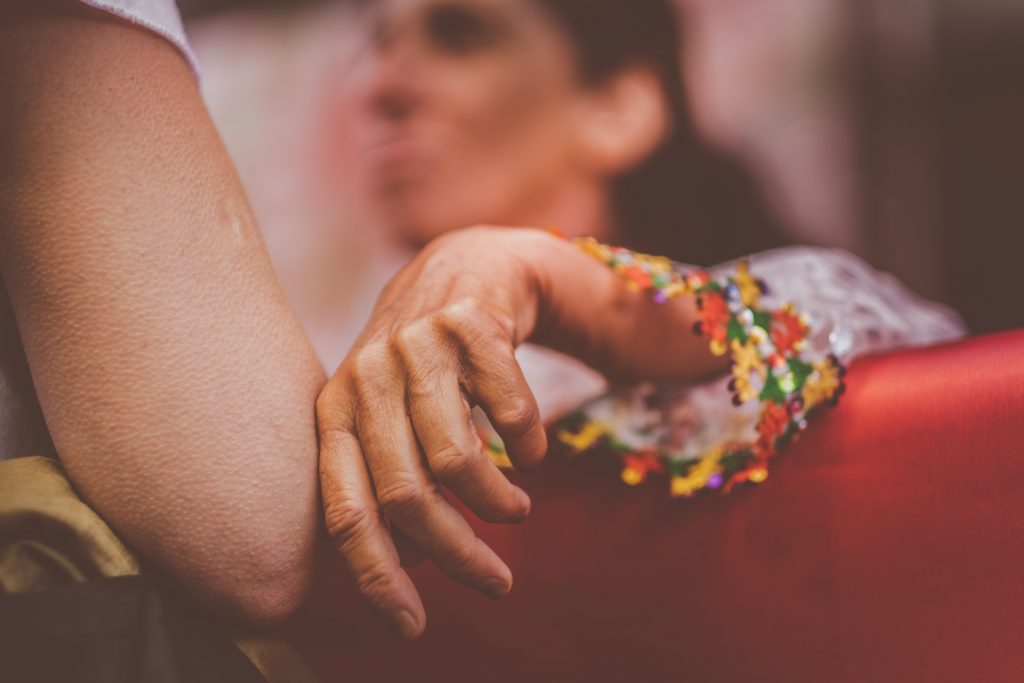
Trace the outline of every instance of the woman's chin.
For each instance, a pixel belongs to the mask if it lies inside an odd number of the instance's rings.
[[[392,235],[415,246],[421,246],[445,233],[481,222],[478,217],[471,216],[468,211],[452,211],[459,198],[434,190],[429,190],[423,185],[405,185],[404,187],[392,186],[375,194],[374,213],[382,219],[382,223]]]
[[[481,224],[508,225],[521,224],[509,219],[517,215],[516,211],[503,211],[493,210],[494,206],[516,205],[498,193],[487,194],[486,189],[475,185],[472,190],[462,186],[453,192],[445,183],[433,182],[407,183],[378,186],[374,196],[376,211],[392,234],[413,245],[423,245],[444,234],[459,229]],[[489,196],[489,201],[485,202],[478,200],[482,196]]]
[[[412,246],[419,247],[448,232],[474,224],[479,222],[460,218],[456,216],[442,216],[435,213],[412,210],[404,210],[396,206],[390,206],[386,212],[388,218],[387,223],[393,235]]]

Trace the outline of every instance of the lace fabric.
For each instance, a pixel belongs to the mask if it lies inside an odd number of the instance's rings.
[[[768,299],[773,303],[791,302],[808,316],[812,331],[808,339],[808,350],[815,355],[834,354],[845,362],[867,354],[903,347],[934,344],[964,336],[966,329],[959,315],[947,307],[930,301],[913,292],[892,275],[878,271],[851,253],[842,250],[810,247],[789,247],[770,251],[750,257],[751,271],[769,284]],[[733,269],[735,264],[725,264],[713,270]]]

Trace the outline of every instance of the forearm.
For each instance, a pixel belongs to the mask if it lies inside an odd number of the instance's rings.
[[[0,266],[11,297],[40,401],[60,456],[83,496],[140,552],[210,602],[252,619],[269,619],[288,611],[301,597],[308,583],[318,522],[314,401],[324,379],[321,368],[277,285],[241,187],[200,100],[193,78],[177,51],[156,36],[98,15],[66,8],[6,18],[0,33],[0,106],[5,123],[0,142]]]

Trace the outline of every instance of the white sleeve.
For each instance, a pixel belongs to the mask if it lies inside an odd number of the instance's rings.
[[[97,9],[109,12],[132,23],[146,28],[164,37],[177,47],[186,59],[198,79],[200,74],[196,57],[188,43],[179,12],[174,0],[80,0],[84,3]]]
[[[798,246],[758,253],[748,258],[752,272],[769,283],[769,297],[777,303],[790,302],[808,316],[811,330],[807,342],[811,352],[821,355],[832,353],[846,361],[868,354],[904,347],[929,345],[961,337],[966,333],[966,327],[958,314],[947,306],[928,300],[912,291],[891,274],[879,271],[851,253],[839,249]],[[735,269],[735,262],[714,269],[729,272]]]

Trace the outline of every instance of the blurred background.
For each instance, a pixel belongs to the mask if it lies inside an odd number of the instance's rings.
[[[928,297],[947,302],[963,314],[973,333],[1024,326],[1020,260],[1024,254],[1024,1],[1005,0],[677,0],[683,39],[680,57],[692,119],[702,138],[742,167],[788,241],[848,248]],[[355,286],[371,272],[390,272],[402,256],[363,248],[377,238],[359,193],[357,137],[360,62],[380,27],[366,17],[370,2],[183,0],[180,4],[203,71],[203,92],[245,183],[286,289],[304,320],[323,320],[322,337],[336,339],[330,321],[339,287],[353,290],[344,310],[369,309],[373,293]]]

